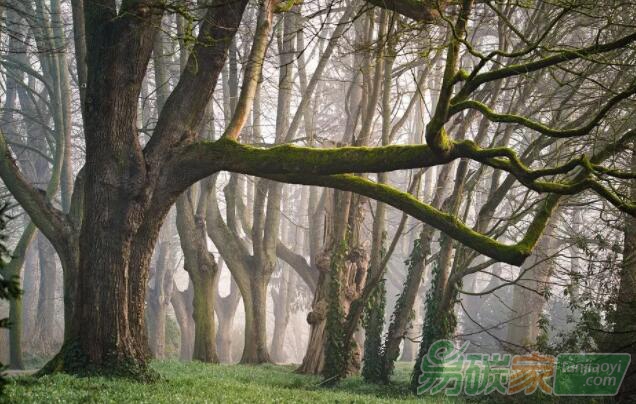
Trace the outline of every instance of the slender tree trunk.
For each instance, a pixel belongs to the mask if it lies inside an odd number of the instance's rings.
[[[241,299],[241,295],[236,283],[233,278],[231,281],[229,296],[221,297],[217,292],[215,308],[218,320],[218,329],[216,342],[219,360],[224,363],[232,363],[233,359],[232,355],[233,351],[234,327],[234,321],[237,308]]]
[[[36,326],[36,332],[33,338],[35,345],[43,355],[51,355],[59,349],[60,337],[56,329],[56,304],[57,282],[57,269],[55,259],[55,251],[48,241],[39,232],[37,241],[39,256],[40,282],[39,295],[37,307]]]
[[[285,363],[287,359],[285,351],[285,337],[290,317],[290,295],[296,286],[296,278],[295,274],[291,273],[291,268],[284,268],[283,274],[278,291],[272,290],[272,299],[274,303],[273,307],[274,311],[274,326],[270,351],[273,361],[277,363]]]
[[[171,230],[167,228],[171,225],[167,223],[162,228],[162,233],[155,251],[156,257],[153,275],[151,280],[152,284],[148,289],[147,317],[147,324],[149,344],[150,349],[155,358],[165,358],[165,337],[166,315],[167,308],[170,303],[170,297],[172,293],[174,269],[174,264],[173,249],[171,241]]]
[[[194,341],[194,323],[192,314],[193,310],[192,304],[193,298],[193,288],[191,282],[185,291],[179,291],[177,287],[173,283],[171,301],[180,330],[180,361],[192,361]]]

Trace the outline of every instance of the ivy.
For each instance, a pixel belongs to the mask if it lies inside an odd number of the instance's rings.
[[[336,247],[332,254],[330,268],[327,293],[328,305],[325,328],[326,339],[325,348],[325,362],[323,370],[324,385],[334,385],[341,379],[345,377],[349,355],[345,348],[344,312],[340,303],[342,294],[341,276],[344,265],[345,259],[348,253],[348,235]]]
[[[365,331],[364,354],[364,362],[362,371],[362,375],[365,380],[369,382],[378,382],[382,381],[383,375],[383,357],[382,334],[384,326],[384,317],[386,302],[386,288],[385,281],[383,278],[376,286],[370,296],[364,311],[363,324]],[[385,243],[386,237],[386,231],[382,235],[382,239],[380,255],[380,262],[385,257],[386,253]]]
[[[432,280],[431,287],[426,296],[422,337],[417,358],[412,376],[411,385],[413,391],[417,391],[419,383],[419,377],[421,372],[420,365],[423,358],[427,353],[431,345],[436,341],[442,339],[450,339],[455,331],[457,324],[457,320],[454,310],[454,303],[457,299],[458,287],[453,287],[452,293],[454,294],[452,301],[447,310],[443,310],[440,306],[444,292],[440,284],[441,269],[439,265],[439,261],[436,261],[432,271]]]
[[[403,262],[407,267],[407,276],[404,285],[403,290],[405,290],[408,284],[417,280],[413,279],[416,269],[426,258],[426,249],[425,249],[420,235],[414,242],[412,251],[409,257]],[[405,308],[407,295],[405,293],[401,293],[395,304],[393,314],[392,312],[389,328],[389,335],[394,335],[397,331],[394,329],[399,326],[397,319],[401,314]],[[382,381],[388,382],[393,370],[393,364],[397,359],[397,357],[388,357],[389,353],[385,348],[383,351],[383,358]],[[410,317],[412,318],[415,315],[411,309]]]

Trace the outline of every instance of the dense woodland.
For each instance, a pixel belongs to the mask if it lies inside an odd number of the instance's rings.
[[[296,364],[296,373],[319,375],[327,386],[359,374],[368,384],[390,384],[398,361],[410,363],[413,391],[417,388],[420,360],[435,340],[470,341],[473,352],[636,352],[636,2],[605,0],[500,1],[446,0],[0,0],[0,201],[6,202],[2,282],[18,281],[22,293],[0,302],[0,318],[7,317],[12,327],[0,330],[0,360],[12,369],[39,368],[41,374],[110,375],[155,381],[152,359],[251,364]],[[630,366],[620,397],[634,394],[636,365]]]

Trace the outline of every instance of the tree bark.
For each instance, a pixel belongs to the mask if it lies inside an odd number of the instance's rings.
[[[291,268],[284,268],[278,291],[272,290],[271,295],[272,295],[274,315],[274,326],[270,351],[273,361],[277,363],[286,363],[287,357],[285,350],[285,337],[287,328],[289,323],[290,315],[291,294],[295,289],[296,279],[295,274],[290,273]]]
[[[234,320],[237,308],[241,299],[241,295],[236,282],[232,278],[230,288],[230,292],[226,297],[221,297],[218,293],[218,284],[216,299],[215,310],[218,320],[218,329],[216,341],[219,360],[224,363],[233,363],[233,358]]]
[[[57,331],[56,318],[57,268],[55,260],[55,251],[48,241],[39,232],[37,240],[39,260],[40,278],[39,296],[37,305],[37,309],[35,334],[33,337],[33,347],[46,356],[54,354],[60,347],[62,335]]]
[[[193,292],[192,283],[189,284],[187,289],[180,292],[173,282],[171,301],[180,330],[180,361],[192,361],[194,341],[194,324],[192,315],[193,311],[192,303],[193,299]]]

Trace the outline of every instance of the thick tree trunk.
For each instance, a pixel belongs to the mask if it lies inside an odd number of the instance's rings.
[[[267,316],[266,306],[267,294],[267,286],[268,282],[256,276],[252,276],[249,280],[249,290],[243,292],[243,297],[245,312],[245,343],[243,353],[240,362],[244,364],[254,364],[267,363],[271,362],[267,344],[267,334],[266,330]]]
[[[216,337],[214,319],[215,279],[216,273],[209,271],[202,271],[191,275],[194,294],[193,297],[193,316],[195,327],[193,359],[198,361],[216,363],[219,361],[216,351]]]

